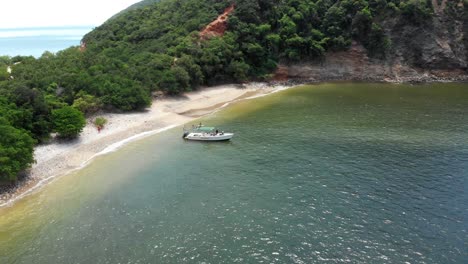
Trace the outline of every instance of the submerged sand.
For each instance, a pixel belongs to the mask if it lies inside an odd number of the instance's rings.
[[[187,93],[178,97],[170,97],[154,100],[151,107],[142,112],[128,113],[107,113],[99,115],[109,120],[104,129],[99,132],[93,124],[94,117],[88,118],[86,126],[78,139],[67,142],[61,142],[54,139],[48,144],[40,145],[35,148],[34,155],[36,162],[31,168],[29,176],[14,189],[0,195],[0,206],[10,205],[14,202],[38,189],[58,176],[64,175],[71,171],[84,167],[88,163],[96,156],[107,153],[116,149],[126,143],[158,132],[167,129],[187,123],[197,118],[211,113],[231,102],[247,98],[260,96],[284,89],[284,86],[269,86],[263,83],[253,83],[242,86],[236,85],[226,85],[202,89],[199,91]]]

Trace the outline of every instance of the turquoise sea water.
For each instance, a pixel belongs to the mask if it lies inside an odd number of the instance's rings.
[[[56,27],[34,28],[0,29],[0,56],[4,55],[15,56],[19,55],[40,57],[45,51],[56,52],[72,46],[80,45],[81,38],[87,33],[92,30],[92,26],[77,26],[75,27]]]
[[[181,139],[181,128],[173,129],[131,144],[114,153],[100,157],[83,170],[61,178],[11,207],[0,209],[0,263],[344,263],[467,263],[468,233],[468,88],[466,84],[401,85],[346,83],[332,83],[294,88],[274,95],[237,103],[202,120],[206,125],[217,125],[236,134],[231,142],[213,143],[188,142]]]

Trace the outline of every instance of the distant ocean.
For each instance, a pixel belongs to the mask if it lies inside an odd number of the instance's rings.
[[[11,56],[15,56],[19,55],[26,56],[31,55],[35,57],[40,57],[45,51],[56,52],[72,46],[80,45],[80,41],[84,35],[94,28],[91,26],[74,26],[72,27],[49,27],[27,28],[20,28],[4,29],[0,28],[0,56],[6,55]]]

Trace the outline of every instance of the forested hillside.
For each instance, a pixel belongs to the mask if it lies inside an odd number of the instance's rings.
[[[144,7],[155,3],[160,2],[160,0],[143,0],[141,1],[136,3],[130,6],[116,14],[113,16],[115,17],[120,15],[131,10],[132,10]]]
[[[80,47],[71,47],[56,54],[45,52],[40,58],[26,57],[0,57],[0,131],[2,140],[0,147],[0,180],[14,179],[17,172],[31,164],[32,158],[16,159],[16,148],[31,154],[33,143],[47,140],[51,132],[58,132],[58,125],[68,121],[79,133],[82,122],[73,111],[77,110],[85,115],[93,113],[100,109],[129,111],[143,109],[151,103],[151,92],[158,91],[174,94],[195,89],[201,85],[269,79],[279,62],[288,63],[308,60],[321,61],[327,52],[346,51],[354,41],[365,47],[368,56],[374,60],[391,61],[397,53],[408,63],[425,67],[424,62],[429,61],[428,67],[466,68],[466,38],[441,45],[454,45],[458,61],[442,53],[439,60],[425,57],[426,51],[420,43],[400,39],[398,29],[410,28],[420,32],[433,31],[435,16],[440,17],[457,26],[449,34],[460,37],[466,32],[467,0],[256,0],[147,0],[120,13],[85,36]],[[227,19],[227,30],[221,37],[201,38],[199,32],[231,5],[234,9]],[[66,114],[53,116],[59,110]]]

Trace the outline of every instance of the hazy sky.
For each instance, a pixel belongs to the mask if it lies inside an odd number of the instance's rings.
[[[75,25],[98,26],[113,15],[124,9],[134,3],[142,0],[49,0],[2,0],[0,20],[0,28],[40,27],[49,26],[66,26]]]

